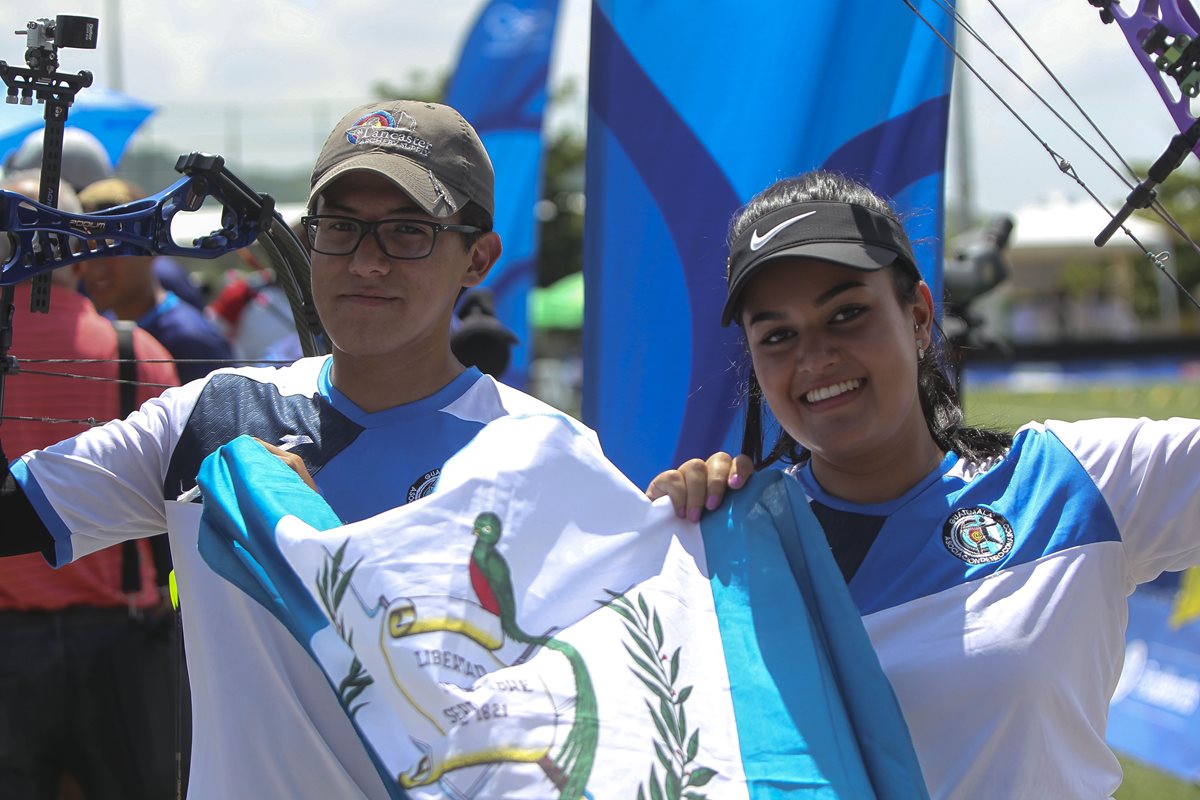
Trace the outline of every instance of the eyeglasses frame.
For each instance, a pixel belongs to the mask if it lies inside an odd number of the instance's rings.
[[[344,215],[328,214],[302,215],[300,223],[305,232],[305,238],[309,247],[315,252],[325,255],[340,256],[347,256],[355,253],[367,235],[373,235],[380,250],[386,257],[398,260],[420,260],[428,257],[436,247],[438,236],[442,231],[470,234],[487,232],[487,229],[470,225],[437,223],[429,220],[406,218],[391,218],[378,220],[371,222]],[[398,222],[414,223],[430,227],[433,232],[429,251],[419,256],[395,256],[387,251],[378,233],[379,227],[385,224]],[[363,227],[358,239],[351,249],[344,253],[331,253],[317,249],[313,241],[311,222],[322,219],[335,219],[349,221]]]

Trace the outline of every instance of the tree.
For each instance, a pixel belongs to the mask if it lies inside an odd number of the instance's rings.
[[[542,198],[537,210],[541,225],[536,284],[546,286],[565,276],[581,271],[584,221],[584,192],[585,137],[582,131],[566,128],[549,134],[545,140]],[[405,83],[378,81],[371,86],[372,93],[381,98],[403,98],[440,102],[444,99],[451,75],[447,72],[430,73],[416,68],[410,72]],[[578,88],[574,81],[568,80],[550,90],[548,106],[571,103],[578,95]]]

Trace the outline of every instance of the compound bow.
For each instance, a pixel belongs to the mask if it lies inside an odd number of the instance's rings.
[[[20,371],[18,359],[11,354],[14,284],[33,278],[32,311],[49,310],[49,271],[72,263],[114,255],[169,255],[212,259],[259,241],[288,298],[304,355],[329,352],[309,289],[310,266],[307,251],[277,211],[271,196],[254,192],[226,168],[221,156],[198,153],[180,156],[174,168],[185,176],[157,195],[92,214],[71,214],[56,208],[65,121],[76,92],[91,85],[91,73],[68,75],[58,72],[57,47],[96,47],[97,19],[62,16],[30,22],[27,27],[27,68],[17,68],[0,61],[0,77],[8,87],[7,102],[31,104],[35,97],[46,105],[39,201],[0,189],[0,416],[2,420],[5,377]],[[176,213],[198,210],[209,196],[223,205],[220,228],[186,246],[177,243],[170,230]]]

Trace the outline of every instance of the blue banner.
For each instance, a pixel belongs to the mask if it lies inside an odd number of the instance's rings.
[[[597,430],[610,458],[642,487],[654,474],[685,459],[739,446],[741,422],[736,409],[743,345],[739,331],[718,326],[725,293],[726,232],[736,210],[773,181],[821,167],[854,176],[894,201],[903,214],[920,265],[936,297],[940,297],[943,170],[952,55],[903,3],[798,3],[782,0],[752,4],[721,0],[702,4],[640,0],[596,0],[592,12],[585,252],[584,420]],[[951,38],[952,26],[936,1],[915,4]]]
[[[538,231],[533,209],[540,197],[542,169],[542,124],[546,101],[550,58],[558,10],[558,0],[491,0],[482,10],[463,47],[460,60],[446,93],[446,103],[458,109],[475,127],[491,157],[496,174],[494,227],[502,239],[503,254],[485,284],[495,293],[497,317],[518,336],[504,380],[518,387],[526,384],[532,337],[527,320],[528,295],[534,284],[538,249]]]
[[[1114,750],[1188,781],[1200,784],[1200,621],[1194,621],[1174,630],[1168,625],[1175,593],[1144,587],[1130,597],[1125,665],[1110,707],[1107,740]]]

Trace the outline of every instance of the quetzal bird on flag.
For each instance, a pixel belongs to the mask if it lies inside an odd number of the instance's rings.
[[[532,635],[524,631],[518,624],[509,565],[495,547],[501,536],[501,521],[495,513],[485,512],[476,517],[473,534],[478,538],[472,551],[469,569],[472,586],[483,608],[498,616],[505,636],[512,641],[545,647],[561,653],[571,665],[576,686],[576,694],[574,723],[552,764],[548,765],[547,774],[560,790],[560,800],[576,800],[583,797],[595,757],[598,738],[598,721],[596,696],[586,665],[577,650],[569,644],[547,635]]]

